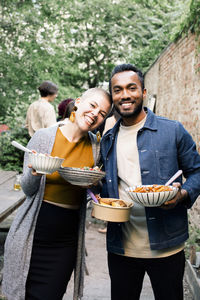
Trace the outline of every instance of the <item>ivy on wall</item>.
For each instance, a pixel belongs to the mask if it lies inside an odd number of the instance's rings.
[[[188,31],[189,31],[196,34],[199,38],[200,34],[200,1],[198,0],[191,0],[189,13],[188,15],[180,25],[180,29],[178,33],[176,34],[175,38],[177,39],[184,35],[188,33]]]

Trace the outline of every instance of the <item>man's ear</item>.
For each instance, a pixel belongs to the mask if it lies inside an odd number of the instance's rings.
[[[145,98],[147,93],[147,91],[144,87],[143,94],[144,99]]]

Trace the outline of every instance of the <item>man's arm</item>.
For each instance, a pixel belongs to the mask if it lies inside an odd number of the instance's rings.
[[[171,200],[162,205],[162,208],[169,209],[175,207],[179,203],[181,203],[189,208],[193,205],[200,193],[200,156],[196,149],[196,145],[191,136],[185,129],[181,123],[177,122],[176,132],[177,140],[177,149],[178,157],[179,169],[183,170],[183,174],[186,179],[182,186],[178,182],[173,184],[179,188],[177,195]]]

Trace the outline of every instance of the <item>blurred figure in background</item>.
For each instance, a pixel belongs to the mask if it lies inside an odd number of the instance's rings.
[[[53,82],[49,81],[44,81],[39,87],[38,89],[40,93],[40,99],[32,103],[29,107],[27,111],[26,120],[26,127],[28,130],[30,136],[32,137],[35,132],[39,129],[42,128],[46,128],[56,123],[56,114],[53,105],[50,103],[53,102],[57,96],[58,92],[58,87]]]
[[[73,109],[75,104],[75,100],[71,98],[66,98],[68,99],[65,99],[59,103],[58,108],[58,114],[57,121],[60,121],[66,119],[64,118],[69,118],[71,113]]]
[[[103,136],[109,129],[113,128],[117,121],[119,120],[120,116],[118,112],[116,111],[114,107],[113,108],[111,112],[107,118],[106,119],[104,123]],[[107,223],[106,221],[104,222],[102,227],[98,228],[98,232],[101,233],[106,233],[107,231]]]
[[[113,127],[118,120],[119,120],[120,116],[118,112],[116,111],[114,107],[113,106],[112,113],[108,116],[110,117],[106,118],[103,132],[103,136],[109,129],[113,128]]]

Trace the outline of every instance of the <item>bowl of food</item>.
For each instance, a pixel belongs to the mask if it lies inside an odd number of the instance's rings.
[[[97,183],[105,176],[105,172],[101,171],[98,166],[94,167],[95,168],[85,167],[81,168],[63,167],[61,165],[61,167],[58,171],[61,177],[62,177],[68,182],[74,185],[83,186],[89,186]]]
[[[141,185],[130,187],[127,188],[126,191],[134,202],[136,202],[146,207],[156,207],[160,206],[165,202],[170,200],[175,197],[178,191],[178,188],[171,186],[159,185],[155,184],[153,185]]]
[[[115,222],[125,222],[129,220],[131,209],[133,205],[133,202],[130,203],[126,201],[121,199],[109,198],[103,198],[97,197],[98,201],[98,203],[92,201],[93,207],[93,216],[98,219],[106,221]]]
[[[36,170],[37,173],[44,174],[51,174],[56,171],[60,168],[62,163],[64,160],[64,158],[54,157],[47,154],[38,153],[34,152],[29,152],[29,162],[32,166],[32,168]]]

